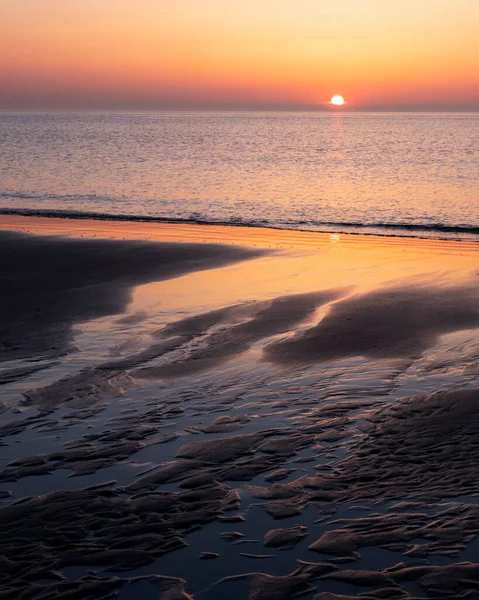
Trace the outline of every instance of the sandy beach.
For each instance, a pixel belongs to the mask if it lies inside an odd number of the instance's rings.
[[[478,598],[479,466],[479,246],[476,242],[318,233],[255,228],[2,216],[0,224],[0,444],[1,598],[117,598],[289,600],[297,595],[312,600],[455,598]]]

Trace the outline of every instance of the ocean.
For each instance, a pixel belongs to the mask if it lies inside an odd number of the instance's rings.
[[[359,114],[337,113],[186,113],[108,114],[24,114],[4,113],[0,115],[0,214],[33,214],[64,217],[199,222],[290,229],[479,240],[479,114]]]

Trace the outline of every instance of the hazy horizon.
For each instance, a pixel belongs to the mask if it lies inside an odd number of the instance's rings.
[[[302,114],[337,115],[386,114],[467,114],[474,115],[479,113],[479,103],[469,106],[463,106],[407,106],[370,106],[344,107],[304,105],[281,105],[265,106],[259,105],[251,106],[245,105],[205,106],[164,106],[160,107],[126,106],[100,106],[96,107],[82,106],[57,107],[53,106],[21,107],[0,107],[0,114],[90,114],[125,114],[198,113],[294,113]]]

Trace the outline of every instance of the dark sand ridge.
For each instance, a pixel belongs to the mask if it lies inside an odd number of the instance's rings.
[[[227,577],[217,583],[222,584],[244,579],[249,580],[248,600],[290,600],[315,590],[316,584],[320,590],[323,579],[330,579],[354,586],[366,588],[364,592],[354,595],[326,592],[322,592],[314,596],[313,600],[424,600],[424,596],[414,596],[409,593],[406,586],[412,582],[416,583],[424,589],[428,598],[436,598],[444,600],[478,600],[479,563],[463,562],[446,565],[407,565],[401,562],[392,567],[377,571],[348,569],[341,570],[330,563],[313,563],[298,561],[298,567],[291,575],[281,576],[273,576],[262,573],[250,573],[239,576]]]
[[[168,279],[194,271],[212,268],[262,255],[265,251],[223,245],[163,243],[111,240],[91,240],[33,236],[18,233],[0,232],[0,310],[2,317],[0,328],[0,361],[27,358],[35,356],[54,357],[64,353],[72,337],[71,326],[76,323],[123,312],[130,299],[132,287],[152,281]]]
[[[314,600],[352,600],[357,598],[361,600],[415,600],[416,597],[409,594],[403,585],[412,582],[419,584],[426,592],[428,598],[438,598],[450,600],[476,600],[479,596],[478,584],[479,580],[479,564],[468,562],[461,562],[445,565],[413,565],[409,566],[404,563],[400,563],[392,567],[379,571],[351,570],[340,571],[330,575],[331,579],[366,588],[374,587],[374,590],[364,592],[357,596],[322,593],[314,597]]]
[[[459,330],[479,327],[479,287],[470,283],[456,286],[400,287],[385,289],[362,295],[343,298],[349,289],[339,289],[281,297],[270,300],[231,306],[179,320],[152,335],[160,340],[138,353],[102,364],[93,369],[86,369],[74,376],[62,379],[45,388],[34,389],[25,394],[27,404],[35,404],[47,410],[68,403],[74,407],[88,406],[101,398],[102,394],[109,393],[114,395],[131,385],[130,377],[125,371],[131,368],[134,378],[171,378],[184,376],[215,368],[247,350],[256,342],[270,336],[288,332],[313,314],[317,308],[334,301],[325,317],[314,327],[292,337],[269,345],[264,350],[264,359],[283,365],[306,364],[354,356],[413,360],[436,343],[441,335]],[[197,344],[181,357],[168,361],[170,352],[187,347],[192,340]],[[165,358],[164,364],[140,366],[158,358]]]
[[[277,484],[267,488],[253,486],[249,488],[252,496],[272,501],[263,506],[272,515],[272,506],[276,504],[276,515],[301,512],[309,503],[322,502],[340,503],[362,500],[371,500],[382,503],[393,500],[413,499],[419,502],[397,505],[396,510],[434,506],[430,502],[479,492],[479,392],[476,388],[439,392],[407,398],[370,414],[368,418],[372,423],[371,431],[352,444],[351,453],[346,459],[335,464],[334,472],[310,477],[301,477],[287,484]],[[360,548],[370,546],[382,546],[414,556],[426,556],[432,554],[454,555],[468,542],[476,536],[479,530],[479,511],[477,505],[463,504],[449,509],[433,517],[426,514],[387,514],[381,517],[357,519],[340,522],[344,527],[327,532],[310,546],[311,550],[336,556],[355,556]],[[324,427],[328,423],[318,417],[317,427]],[[312,428],[302,428],[303,436],[310,432]],[[214,453],[213,440],[209,445],[208,451]]]
[[[192,337],[186,333],[191,332],[199,336],[206,333],[203,346],[192,352],[183,360],[162,366],[133,371],[140,376],[144,373],[155,375],[177,375],[181,373],[181,368],[199,370],[212,367],[246,349],[254,341],[271,334],[287,330],[311,314],[319,303],[330,301],[342,293],[337,291],[329,291],[321,293],[291,296],[270,301],[234,306],[178,321],[169,325],[157,335],[165,335],[167,340],[131,357],[109,363],[98,369],[87,369],[72,377],[60,380],[47,387],[26,393],[26,401],[48,410],[57,406],[84,407],[96,403],[103,393],[117,393],[130,384],[129,376],[120,370],[133,366],[158,354],[161,347],[166,353],[170,348],[169,340],[172,335],[173,349]],[[474,322],[476,305],[469,299],[476,291],[468,287],[447,288],[445,296],[454,298],[454,307],[466,305],[470,314],[465,310],[462,316],[470,319],[470,324]],[[208,427],[202,426],[194,431],[226,433],[241,428],[247,421],[224,419]],[[324,415],[316,410],[312,417],[319,421],[298,425],[296,433],[320,433],[326,426],[331,428],[331,423],[324,423]],[[437,330],[442,326],[451,327],[451,317],[457,319],[451,305],[452,301],[449,297],[445,309],[439,315],[445,319],[439,323],[437,314],[432,311],[428,314],[436,319],[432,321]],[[54,460],[50,458],[45,465],[35,465],[35,469],[48,471],[66,462],[83,462],[72,453],[71,458],[61,456]],[[88,453],[87,465],[100,464],[106,452],[102,449],[99,453]],[[269,461],[259,460],[253,470],[267,468],[272,465]],[[221,328],[219,333],[208,333],[210,328],[219,324],[230,326]],[[338,428],[345,424],[341,419],[341,409],[337,406]],[[15,478],[22,475],[18,471],[10,474]],[[341,302],[345,304],[355,302],[355,298]],[[414,310],[409,305],[406,317]],[[84,469],[83,465],[78,464],[74,470]],[[474,405],[470,405],[470,414],[474,414]],[[21,423],[14,422],[15,428],[21,427]],[[414,307],[417,308],[418,299],[416,294]],[[331,315],[339,304],[335,304],[331,310]],[[115,451],[107,459],[114,460]],[[412,476],[414,470],[408,470],[408,476]],[[452,407],[456,413],[457,400]],[[330,435],[342,437],[341,432]],[[131,452],[135,451],[136,445],[131,445]],[[419,483],[426,480],[419,476]],[[435,296],[430,289],[430,298]],[[464,321],[459,321],[459,325],[464,325]],[[422,332],[415,330],[417,336]]]
[[[201,341],[196,349],[188,349],[185,358],[177,359],[159,366],[149,366],[131,371],[131,375],[140,378],[169,378],[189,375],[216,367],[249,349],[253,343],[269,336],[287,332],[313,314],[318,307],[343,296],[346,290],[327,290],[322,292],[293,295],[260,302],[252,302],[205,313],[173,323],[153,335],[165,338],[138,353],[119,359],[100,364],[95,368],[87,368],[74,375],[56,381],[47,387],[34,389],[24,393],[24,404],[35,404],[43,410],[50,410],[58,406],[85,407],[97,402],[103,395],[119,395],[132,384],[132,379],[126,371],[146,362],[166,356],[173,351],[186,348],[189,343]]]
[[[393,406],[368,414],[374,429],[352,444],[351,456],[336,464],[334,473],[299,478],[290,483],[250,488],[251,496],[269,501],[263,506],[273,517],[299,513],[311,502],[340,502],[372,499],[383,502],[395,499],[410,498],[429,500],[479,492],[478,474],[479,444],[477,437],[479,404],[477,390],[455,390],[406,399]],[[138,478],[128,488],[133,491],[152,489],[166,482],[177,481],[182,488],[209,485],[214,481],[246,481],[263,472],[276,468],[301,449],[331,438],[332,433],[336,439],[347,438],[349,420],[342,415],[368,405],[363,401],[328,405],[314,411],[310,418],[294,428],[285,427],[192,442],[181,446],[177,453],[178,459]],[[133,454],[145,445],[145,438],[157,433],[157,425],[175,416],[174,407],[159,403],[141,417],[150,427],[143,426],[128,415],[126,426],[119,430],[101,435],[88,435],[77,442],[71,442],[63,452],[12,461],[0,475],[1,481],[8,481],[61,468],[69,468],[76,474],[94,471]],[[247,418],[218,418],[215,425],[198,429],[206,433],[217,433],[241,430]],[[169,437],[160,435],[146,442],[150,445],[167,442]],[[323,549],[330,547],[324,541]]]
[[[460,286],[398,287],[381,290],[358,296],[349,297],[334,303],[319,324],[291,338],[274,343],[265,348],[264,355],[267,360],[281,364],[310,363],[356,356],[371,358],[396,358],[413,359],[435,344],[441,335],[464,329],[479,328],[479,286],[469,284]],[[198,336],[204,336],[201,346],[180,359],[157,366],[139,368],[132,374],[141,378],[166,378],[184,376],[214,368],[245,351],[254,343],[269,336],[291,331],[293,327],[313,315],[317,308],[347,295],[348,289],[334,289],[320,292],[281,297],[273,300],[228,307],[187,318],[171,324],[156,334],[162,341],[135,355],[101,365],[103,369],[127,369],[157,358]],[[218,331],[213,330],[220,325],[224,326]]]
[[[8,559],[8,583],[13,594],[25,590],[27,571],[34,577],[51,577],[52,570],[70,564],[84,564],[118,570],[150,562],[163,553],[184,546],[184,534],[212,520],[222,518],[225,510],[238,508],[238,494],[217,480],[246,480],[283,462],[304,447],[321,440],[321,432],[332,426],[341,436],[341,423],[332,423],[332,416],[359,407],[341,403],[325,407],[311,417],[311,424],[298,431],[284,428],[184,444],[178,451],[178,460],[137,478],[133,484],[123,489],[96,488],[50,495],[20,503],[0,515],[6,518],[4,552]],[[336,466],[333,474],[301,477],[292,482],[265,487],[250,486],[251,496],[270,501],[264,507],[275,518],[299,514],[308,503],[339,502],[363,498],[383,500],[417,494],[422,498],[436,497],[443,489],[452,496],[477,490],[477,390],[457,391],[405,399],[396,406],[371,414],[373,429],[353,449],[352,456]],[[380,545],[415,556],[453,555],[475,536],[479,527],[479,515],[475,505],[455,505],[434,515],[406,510],[402,513],[339,522],[340,528],[312,543],[311,550],[335,556],[352,556],[365,546]],[[422,570],[402,571],[397,575],[339,570],[335,565],[321,563],[300,567],[294,575],[278,577],[263,574],[249,575],[251,599],[289,600],[294,593],[311,589],[317,579],[325,577],[377,588],[377,598],[409,598],[401,584],[409,578],[416,581],[433,595],[433,585],[450,576],[460,591],[473,590],[477,580],[454,579],[456,571],[429,566]],[[52,469],[57,462],[81,471],[110,464],[116,452],[122,458],[137,449],[136,440],[141,441],[149,430],[139,431],[128,415],[129,429],[105,435],[103,447],[94,452],[79,443],[73,453],[47,457]],[[13,477],[33,474],[36,465],[45,472],[45,465],[19,459],[8,474]],[[150,493],[161,483],[177,481],[182,488],[193,488],[191,493]],[[62,592],[65,582],[51,582],[47,596],[32,594],[32,598],[52,597]],[[477,564],[457,570],[477,578]],[[163,418],[166,407],[157,407],[158,418]],[[103,579],[94,583],[107,587],[113,584]],[[84,580],[70,583],[83,589]],[[422,454],[426,455],[425,467],[420,466]],[[457,469],[462,462],[463,468],[457,480]],[[438,440],[445,451],[437,452]],[[85,534],[93,528],[94,538]],[[88,442],[95,442],[95,436],[89,436]]]
[[[374,428],[354,448],[350,456],[338,465],[340,482],[347,485],[351,496],[357,498],[372,497],[383,500],[398,498],[442,498],[479,492],[479,389],[465,389],[438,392],[404,399],[370,416]]]
[[[124,499],[119,491],[110,489],[111,482],[78,491],[61,491],[26,499],[0,511],[0,526],[2,580],[0,598],[18,597],[33,599],[60,598],[110,598],[114,590],[121,586],[103,577],[95,583],[104,585],[105,590],[94,588],[88,596],[83,588],[85,580],[81,579],[71,582],[71,596],[61,593],[68,590],[65,578],[57,571],[63,567],[81,564],[99,568],[106,567],[110,571],[129,571],[152,562],[158,556],[186,545],[181,535],[211,521],[225,510],[235,510],[238,506],[239,495],[226,486],[216,485],[207,489],[178,493],[153,493]],[[175,594],[159,596],[167,600],[190,598],[184,593],[181,581],[172,579],[169,583],[171,587],[176,587]],[[50,585],[36,584],[40,579],[46,579]]]
[[[292,338],[271,344],[265,351],[265,359],[284,364],[318,362],[355,356],[370,358],[415,358],[428,348],[436,344],[440,336],[455,331],[479,327],[479,285],[475,282],[469,285],[457,286],[401,287],[383,289],[362,295],[350,297],[334,304],[328,314],[316,326],[298,334]]]
[[[164,378],[189,375],[201,371],[214,368],[249,349],[254,343],[270,336],[288,332],[307,318],[313,315],[317,308],[343,296],[347,290],[342,289],[280,297],[273,300],[229,307],[182,320],[167,326],[159,335],[175,338],[182,342],[186,336],[207,334],[201,347],[192,351],[184,358],[159,366],[146,367],[133,372],[134,376],[142,377]],[[217,332],[213,328],[219,325],[226,325]]]
[[[374,546],[401,553],[408,558],[422,559],[434,555],[455,557],[476,537],[479,530],[479,508],[477,504],[457,503],[434,503],[439,498],[478,493],[478,431],[479,391],[471,389],[443,392],[403,399],[397,404],[381,409],[371,416],[373,428],[353,449],[352,455],[336,465],[333,473],[327,476],[302,477],[290,483],[267,488],[251,486],[251,490],[256,497],[286,499],[303,492],[303,501],[330,500],[334,502],[368,499],[382,502],[396,498],[416,498],[420,501],[401,502],[391,507],[391,512],[335,521],[339,528],[327,531],[310,546],[311,550],[343,560],[356,560],[362,547]],[[288,576],[273,576],[262,573],[252,573],[223,579],[219,584],[240,579],[249,579],[249,599],[286,600],[310,589],[313,582],[322,590],[321,579],[327,579],[366,589],[363,593],[347,595],[322,592],[314,600],[380,600],[414,600],[407,588],[411,582],[421,587],[429,598],[461,598],[471,600],[479,598],[479,564],[472,562],[433,565],[400,563],[384,570],[332,569],[323,571],[314,563],[307,566],[299,561],[299,568]]]

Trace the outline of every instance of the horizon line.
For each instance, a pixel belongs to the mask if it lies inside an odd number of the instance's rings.
[[[89,107],[82,108],[78,107],[69,108],[65,107],[11,108],[0,107],[0,114],[12,113],[21,114],[43,114],[62,113],[71,114],[98,113],[102,114],[106,113],[115,114],[148,113],[152,114],[163,113],[282,113],[309,113],[325,115],[342,115],[373,114],[473,114],[479,113],[479,105],[475,107],[457,107],[381,106],[375,107],[371,106],[354,108],[333,107],[295,106],[269,106],[245,107],[237,106],[215,107],[161,107],[155,108],[133,107],[128,108],[112,107],[97,108]]]

